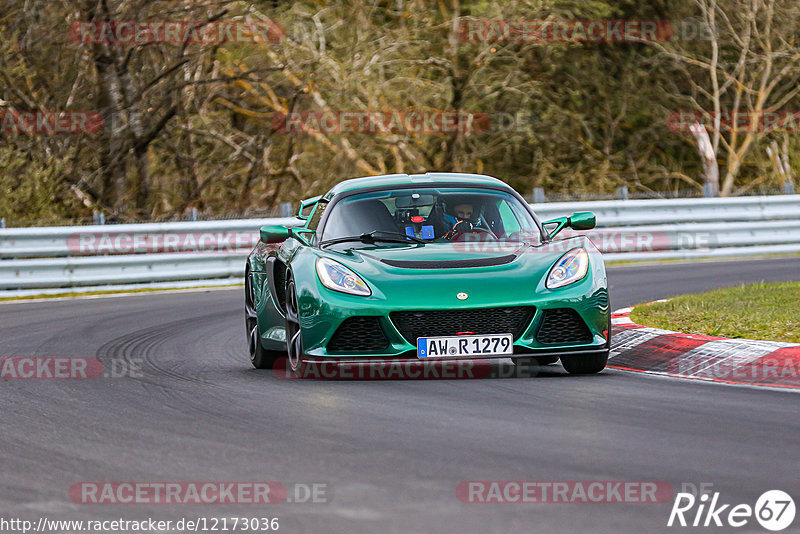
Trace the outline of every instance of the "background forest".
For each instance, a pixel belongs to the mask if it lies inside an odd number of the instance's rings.
[[[633,194],[701,195],[704,183],[723,196],[786,189],[800,163],[799,128],[724,128],[724,113],[759,114],[800,110],[800,4],[795,0],[539,0],[476,1],[444,0],[217,1],[205,0],[3,0],[0,15],[0,114],[54,110],[97,111],[104,125],[93,133],[48,135],[0,130],[0,215],[10,224],[89,218],[97,210],[118,221],[180,218],[193,208],[206,217],[268,213],[280,205],[318,194],[344,178],[394,172],[459,171],[499,176],[527,196],[538,186],[549,196],[610,194],[623,185]],[[627,20],[667,21],[669,33],[649,42],[482,39],[465,39],[463,29],[470,21],[562,21]],[[280,122],[284,114],[326,111],[464,112],[491,119],[486,128],[438,132],[287,131]],[[267,42],[125,42],[76,38],[76,24],[105,21],[191,21],[201,27],[223,21],[273,23],[277,37]],[[722,122],[705,124],[702,132],[674,127],[674,112],[702,111]]]

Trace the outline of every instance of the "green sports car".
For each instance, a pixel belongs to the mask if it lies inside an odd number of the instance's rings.
[[[283,357],[296,375],[314,361],[368,361],[404,358],[426,360],[504,358],[540,364],[560,362],[569,373],[596,373],[605,368],[610,346],[610,312],[605,267],[599,251],[586,236],[575,234],[555,240],[556,234],[565,228],[579,231],[595,228],[594,214],[578,213],[542,223],[517,191],[496,178],[470,174],[430,173],[422,175],[398,174],[345,180],[323,195],[301,202],[297,226],[268,225],[260,229],[260,240],[247,259],[245,297],[246,324],[251,362],[257,369],[271,368]]]

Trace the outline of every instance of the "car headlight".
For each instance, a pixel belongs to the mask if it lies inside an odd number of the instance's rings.
[[[553,289],[565,286],[578,281],[584,278],[588,270],[589,257],[587,251],[582,247],[578,247],[567,252],[561,257],[551,269],[549,273],[545,284],[548,289]]]
[[[355,295],[366,296],[371,295],[371,291],[365,282],[351,270],[340,263],[328,258],[318,258],[316,262],[316,269],[319,279],[326,288],[333,290]]]

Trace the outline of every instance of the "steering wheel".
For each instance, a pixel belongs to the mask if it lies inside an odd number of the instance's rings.
[[[497,237],[492,230],[478,226],[475,226],[468,221],[462,221],[457,222],[449,232],[445,236],[446,239],[452,240],[458,236],[468,233],[483,233],[489,235],[497,241]]]

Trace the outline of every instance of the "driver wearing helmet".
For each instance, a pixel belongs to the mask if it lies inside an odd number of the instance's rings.
[[[481,224],[482,220],[479,207],[472,201],[468,199],[457,199],[452,202],[448,202],[443,218],[445,225],[448,229],[444,236],[445,239],[451,239],[456,234],[469,231]]]

